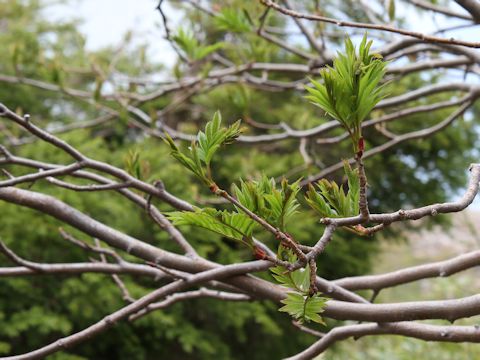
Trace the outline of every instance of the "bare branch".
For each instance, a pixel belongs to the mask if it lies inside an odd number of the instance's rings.
[[[369,335],[379,335],[383,334],[407,336],[428,341],[451,342],[480,342],[480,329],[475,326],[444,326],[403,322],[392,324],[363,324],[351,325],[335,328],[328,333],[310,347],[298,354],[287,359],[290,360],[304,360],[311,359],[324,351],[334,343],[338,341],[352,337],[356,338]]]
[[[6,187],[15,185],[27,182],[31,182],[48,177],[66,175],[80,169],[86,165],[81,161],[80,162],[76,162],[72,164],[54,169],[42,171],[42,170],[36,173],[29,174],[11,179],[3,181],[0,181],[0,187]]]
[[[198,298],[211,298],[218,299],[224,301],[249,301],[252,299],[248,295],[242,294],[231,293],[220,291],[216,291],[205,288],[201,288],[197,290],[180,293],[176,293],[166,297],[166,299],[160,302],[151,304],[146,307],[138,312],[134,314],[129,317],[129,321],[134,321],[156,310],[163,309],[178,302]]]
[[[169,276],[162,271],[156,270],[146,265],[127,263],[118,264],[86,263],[64,263],[46,264],[29,262],[29,267],[25,266],[11,267],[0,267],[0,277],[13,277],[50,274],[67,275],[76,275],[86,273],[124,274],[139,276],[147,276],[158,280]]]
[[[101,320],[85,329],[56,341],[48,345],[25,354],[4,358],[6,360],[28,360],[39,359],[62,350],[70,348],[89,339],[113,326],[114,324],[143,309],[150,304],[165,296],[175,293],[187,288],[213,279],[217,279],[265,269],[265,262],[261,261],[248,263],[229,265],[197,274],[186,280],[178,280],[162,287],[146,295],[132,303],[113,313],[105,317]]]
[[[117,264],[79,263],[55,264],[46,264],[34,262],[23,259],[7,247],[4,243],[0,241],[0,251],[6,255],[11,260],[21,267],[7,268],[0,268],[0,277],[11,276],[17,276],[39,274],[79,274],[87,272],[92,272],[112,274],[120,273],[133,274],[143,276],[149,276],[158,279],[165,277],[165,273],[151,268],[144,265],[134,264],[123,261]]]
[[[350,290],[372,289],[377,291],[386,288],[400,285],[428,278],[442,277],[446,277],[471,268],[480,265],[480,251],[473,251],[448,260],[425,264],[378,275],[371,275],[346,278],[335,280],[334,283]]]
[[[410,3],[411,3],[420,8],[432,11],[435,13],[439,13],[450,17],[454,17],[466,20],[473,20],[473,18],[472,17],[459,12],[454,11],[447,7],[440,6],[430,2],[422,0],[406,0]]]
[[[480,23],[480,5],[478,1],[472,0],[455,0],[456,4],[457,3],[471,14],[474,19],[476,23]]]
[[[320,338],[324,336],[326,334],[312,329],[296,321],[292,321],[292,324],[300,330],[306,333]]]
[[[447,39],[429,35],[417,32],[400,29],[385,25],[352,22],[348,21],[344,21],[317,15],[313,15],[301,13],[282,7],[270,0],[260,0],[260,2],[266,6],[274,9],[286,15],[297,18],[334,24],[343,27],[351,27],[358,28],[379,30],[387,32],[395,33],[419,39],[425,42],[449,44],[475,48],[480,48],[480,42],[472,42],[457,40],[453,38]]]
[[[58,186],[64,188],[80,192],[104,191],[121,189],[129,187],[132,184],[128,182],[98,185],[97,184],[81,185],[74,184],[59,180],[55,178],[51,177],[47,177],[46,179],[48,182]]]
[[[480,294],[467,297],[447,300],[421,301],[381,304],[363,304],[344,302],[333,300],[329,301],[323,315],[329,317],[340,320],[350,320],[380,322],[394,322],[411,320],[444,319],[452,322],[458,319],[475,316],[480,314]]]

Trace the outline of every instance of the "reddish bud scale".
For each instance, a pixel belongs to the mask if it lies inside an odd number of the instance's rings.
[[[267,256],[266,252],[260,248],[259,247],[255,247],[254,250],[254,255],[257,260],[264,260]]]
[[[364,138],[363,137],[360,137],[359,141],[358,139],[358,147],[357,158],[362,158],[365,148]]]
[[[359,151],[363,152],[365,148],[364,138],[362,137],[361,136],[358,142],[358,145]]]
[[[209,188],[212,193],[216,193],[219,189],[219,187],[214,183],[212,183],[209,187]]]
[[[359,224],[360,225],[355,225],[354,227],[355,231],[358,231],[356,232],[360,234],[358,235],[366,235],[367,233],[367,231],[365,227]]]

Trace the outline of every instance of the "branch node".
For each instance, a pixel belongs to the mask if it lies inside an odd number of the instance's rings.
[[[4,156],[6,160],[10,160],[12,156],[10,152],[8,151],[6,147],[0,144],[0,153]],[[1,116],[1,111],[0,113]],[[1,110],[1,107],[0,109]]]
[[[163,192],[164,190],[165,192],[165,186],[163,182],[164,181],[158,180],[156,180],[153,184],[154,187],[158,189],[158,190]]]
[[[126,251],[129,255],[131,253],[135,246],[133,243],[129,243],[126,249]]]
[[[8,110],[8,109],[4,104],[0,103],[0,116],[5,116],[7,114]]]
[[[63,338],[59,339],[56,342],[59,348],[64,348],[64,349],[66,348],[66,344]]]
[[[104,319],[105,323],[106,323],[110,325],[112,325],[114,322],[112,318],[110,317],[112,316],[106,316]]]

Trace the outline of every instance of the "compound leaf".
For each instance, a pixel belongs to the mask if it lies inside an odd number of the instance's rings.
[[[256,223],[246,215],[239,213],[233,213],[225,210],[221,211],[211,208],[207,208],[201,209],[197,208],[194,212],[181,212],[183,211],[170,212],[166,214],[167,218],[175,225],[192,225],[206,229],[228,238],[238,240],[244,242],[250,242],[252,237],[253,232],[256,226]]]

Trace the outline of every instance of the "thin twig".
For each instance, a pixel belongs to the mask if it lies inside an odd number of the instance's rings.
[[[451,38],[449,39],[432,36],[418,32],[410,31],[381,24],[374,24],[344,21],[317,15],[301,13],[285,8],[270,0],[259,0],[266,6],[272,8],[288,16],[303,19],[328,23],[343,27],[350,27],[367,29],[371,29],[395,33],[411,37],[417,38],[425,42],[456,45],[475,48],[480,48],[480,42],[473,42],[458,40]]]

